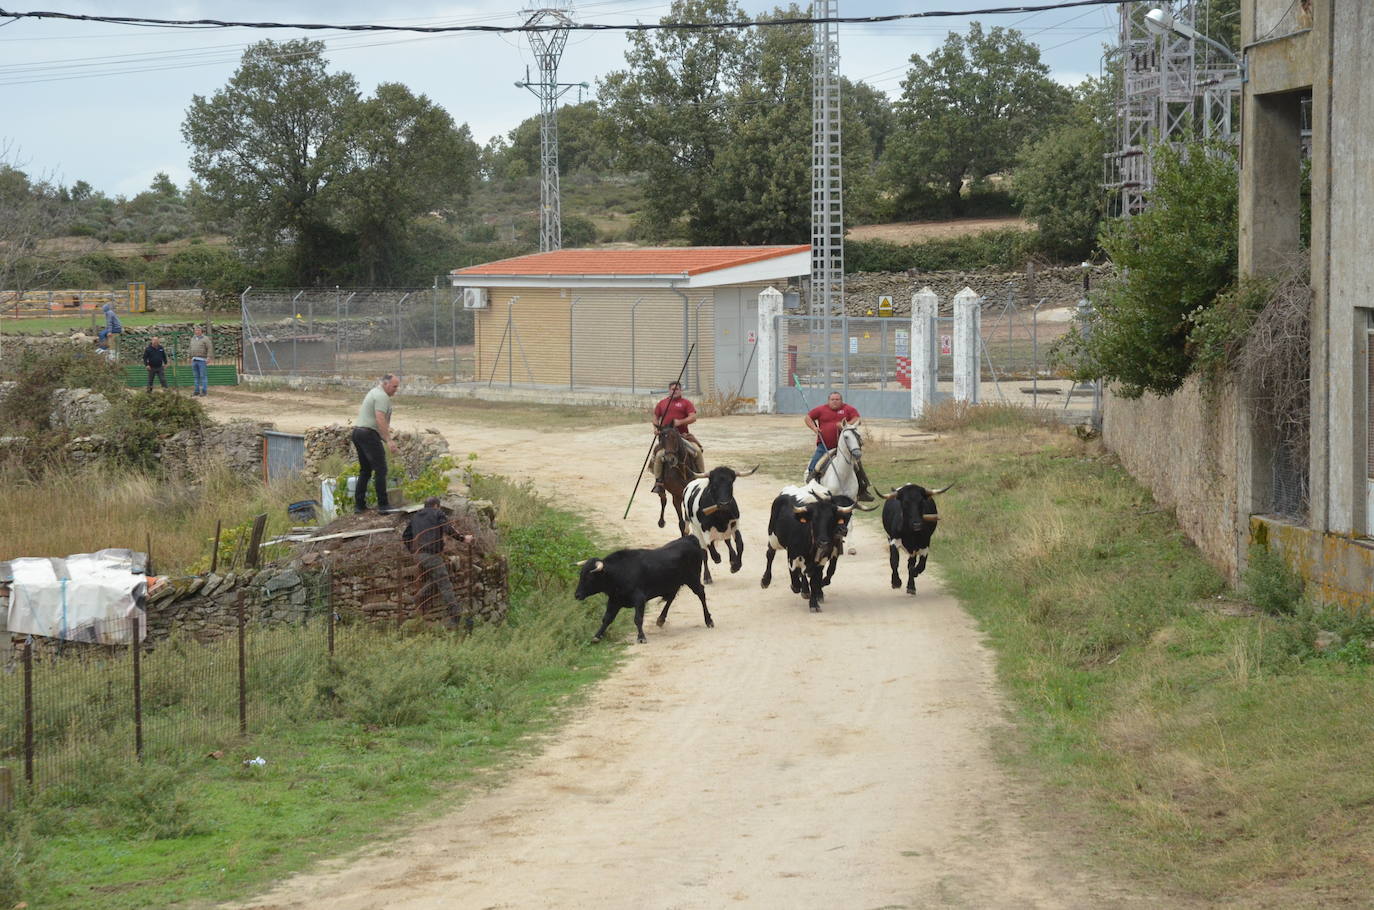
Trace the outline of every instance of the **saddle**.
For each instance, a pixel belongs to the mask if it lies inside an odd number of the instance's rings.
[[[838,453],[838,449],[829,449],[817,462],[812,472],[812,476],[818,478],[822,476],[829,465],[835,458]]]

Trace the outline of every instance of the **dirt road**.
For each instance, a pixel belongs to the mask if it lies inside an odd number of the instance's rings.
[[[822,613],[814,616],[788,588],[785,569],[767,592],[759,589],[767,508],[780,483],[760,475],[738,483],[747,546],[743,572],[733,576],[722,566],[707,594],[717,627],[705,629],[695,599],[683,592],[665,629],[656,630],[547,744],[502,784],[393,842],[291,878],[244,908],[496,908],[519,907],[678,908],[1078,907],[1134,905],[1135,896],[1066,866],[1056,844],[1027,829],[1021,793],[992,757],[992,742],[1007,731],[989,654],[967,614],[938,588],[938,550],[915,598],[889,588],[886,547],[876,526],[862,522],[850,539],[859,555],[842,560]],[[641,546],[669,540],[655,525],[658,502],[640,498],[627,523],[620,520],[629,484],[644,454],[645,428],[625,425],[556,433],[465,423],[438,406],[409,409],[397,399],[397,427],[439,429],[459,455],[477,451],[482,469],[529,478]],[[299,393],[216,393],[207,403],[218,416],[270,416],[287,431],[351,416],[352,406]],[[801,433],[796,418],[739,417],[701,421],[709,462],[741,465]],[[633,624],[623,612],[611,633],[632,641]],[[587,618],[589,636],[603,604],[599,597]]]

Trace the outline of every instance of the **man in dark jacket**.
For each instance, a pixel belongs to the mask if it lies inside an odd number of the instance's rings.
[[[167,383],[164,373],[165,366],[168,361],[167,353],[161,344],[160,338],[155,336],[151,340],[143,354],[143,361],[148,373],[147,391],[152,392],[154,378],[160,381],[162,388],[167,389]]]
[[[414,514],[403,531],[403,539],[408,550],[416,555],[421,572],[422,585],[416,603],[424,603],[437,594],[443,603],[447,614],[446,624],[449,629],[457,629],[463,614],[453,590],[443,552],[445,537],[450,537],[461,543],[470,543],[474,536],[456,533],[448,515],[441,509],[438,497],[430,497],[425,502],[425,508]],[[469,614],[465,619],[466,630],[471,631],[475,621]]]

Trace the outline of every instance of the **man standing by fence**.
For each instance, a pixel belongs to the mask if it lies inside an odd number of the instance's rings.
[[[160,337],[154,336],[150,341],[143,354],[143,362],[148,372],[147,389],[148,393],[152,391],[155,377],[160,383],[163,389],[168,388],[164,370],[168,357],[166,350],[162,347]]]
[[[212,347],[210,339],[205,335],[201,326],[197,325],[194,329],[194,334],[189,344],[188,348],[194,379],[194,389],[193,396],[206,396],[208,392],[208,363],[212,353]]]
[[[403,531],[403,539],[408,550],[416,555],[421,572],[422,585],[417,598],[417,605],[422,605],[437,595],[444,605],[447,617],[444,624],[451,629],[457,629],[463,616],[452,587],[446,559],[443,555],[445,537],[450,537],[461,543],[469,543],[474,539],[472,534],[462,535],[456,532],[447,514],[441,509],[439,497],[430,497],[425,502],[425,508],[414,514]],[[470,612],[465,619],[466,630],[470,632],[475,621]]]
[[[366,486],[375,473],[376,483],[377,507],[380,512],[390,510],[387,488],[387,447],[395,454],[399,451],[391,435],[392,398],[400,386],[400,379],[392,374],[387,374],[365,395],[351,436],[358,458],[360,468],[355,490],[355,514],[366,510]]]

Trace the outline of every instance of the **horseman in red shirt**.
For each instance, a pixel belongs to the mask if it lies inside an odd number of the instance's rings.
[[[858,426],[862,420],[859,412],[851,405],[845,403],[840,392],[830,392],[826,404],[815,407],[804,418],[805,425],[817,435],[817,446],[807,470],[806,478],[808,482],[813,478],[817,464],[826,453],[837,449],[839,433],[844,425]],[[855,470],[859,485],[858,501],[867,502],[874,500],[868,490],[870,484],[861,464],[855,464]]]
[[[668,385],[668,396],[658,402],[653,411],[652,423],[656,433],[663,427],[675,427],[683,439],[689,443],[693,461],[692,469],[697,473],[705,473],[701,444],[687,428],[699,418],[694,405],[683,396],[680,382],[674,381]],[[655,482],[652,492],[657,493],[662,490],[663,472],[663,448],[661,438],[655,445],[652,461]]]

